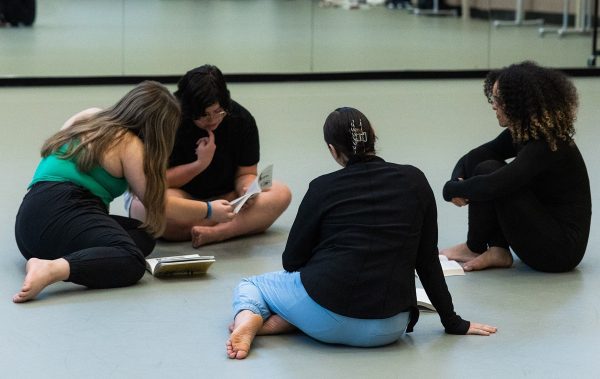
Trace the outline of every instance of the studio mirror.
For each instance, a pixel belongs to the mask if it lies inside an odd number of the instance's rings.
[[[524,0],[491,0],[490,5],[490,41],[489,46],[490,56],[489,61],[490,67],[500,67],[523,60],[533,60],[547,66],[559,68],[586,68],[592,52],[592,28],[593,0],[546,0],[542,1]]]
[[[541,26],[507,26],[494,24],[495,19],[509,21],[515,17],[517,4],[521,4],[523,20],[551,13],[560,25],[564,2],[568,3],[567,22],[574,22],[582,4],[592,0],[566,1],[462,0],[430,1],[418,13],[405,9],[392,9],[379,1],[363,1],[273,0],[37,0],[37,17],[32,27],[0,27],[0,77],[80,77],[156,75],[179,75],[191,68],[209,62],[217,65],[226,73],[319,73],[336,72],[487,69],[529,58],[553,67],[585,67],[591,47],[590,33],[561,34],[550,30],[540,33]],[[446,6],[440,6],[438,15],[430,15],[436,3],[452,7],[457,10],[456,14],[446,13]],[[412,0],[414,5],[428,1]]]

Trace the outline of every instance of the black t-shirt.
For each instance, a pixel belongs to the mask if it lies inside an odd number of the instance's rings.
[[[197,199],[206,199],[229,193],[235,189],[235,175],[239,166],[253,166],[259,162],[260,155],[258,130],[253,116],[243,107],[232,100],[228,114],[214,132],[216,148],[212,161],[205,170],[180,188]],[[169,167],[190,163],[196,160],[196,143],[198,139],[209,136],[206,131],[197,127],[192,120],[184,120],[177,132],[174,148],[170,156]]]

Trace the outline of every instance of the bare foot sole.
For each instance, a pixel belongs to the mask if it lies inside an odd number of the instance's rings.
[[[215,227],[199,226],[194,226],[191,230],[191,235],[192,245],[194,248],[198,248],[202,246],[221,241],[216,235],[213,229]]]
[[[226,343],[227,356],[231,359],[243,359],[248,356],[252,342],[257,333],[261,328],[263,324],[262,317],[248,310],[244,310],[236,315],[233,330],[229,339]]]
[[[476,258],[480,255],[470,250],[466,244],[467,243],[463,243],[444,249],[440,250],[440,254],[446,256],[448,259],[453,260],[460,262],[467,262],[472,260]]]
[[[55,271],[55,261],[49,260],[44,260],[36,258],[30,258],[26,265],[26,275],[21,290],[13,296],[12,300],[16,303],[22,303],[33,299],[47,286],[59,280]]]
[[[491,247],[486,251],[474,259],[465,263],[463,267],[465,271],[475,271],[490,268],[510,268],[513,263],[513,257],[509,250],[498,247]]]
[[[268,335],[289,333],[295,331],[297,328],[293,325],[278,315],[274,314],[265,320],[261,329],[257,333],[257,335]]]

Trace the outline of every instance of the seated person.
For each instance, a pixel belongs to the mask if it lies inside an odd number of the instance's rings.
[[[465,270],[480,270],[492,267],[512,267],[513,259],[510,249],[526,264],[536,270],[547,272],[563,272],[571,270],[579,264],[585,253],[590,230],[591,214],[591,202],[590,185],[584,160],[573,138],[578,101],[576,88],[566,76],[558,71],[541,67],[531,62],[523,62],[489,73],[484,83],[484,92],[497,117],[500,127],[505,128],[495,139],[472,150],[459,160],[443,190],[444,199],[460,207],[468,205],[468,230],[466,242],[440,251],[449,258],[462,262]]]
[[[329,115],[324,124],[324,139],[333,157],[344,169],[313,179],[300,206],[283,253],[283,271],[269,273],[244,279],[237,287],[233,300],[234,321],[226,346],[228,358],[243,360],[248,354],[255,335],[283,333],[297,328],[316,340],[329,343],[368,347],[393,343],[406,332],[411,332],[418,319],[415,282],[415,268],[428,296],[437,310],[447,333],[488,335],[497,331],[495,327],[466,321],[456,314],[440,265],[437,246],[437,219],[434,195],[423,173],[413,166],[389,163],[375,155],[375,134],[367,118],[357,109],[340,107]]]
[[[135,87],[113,106],[103,110],[95,108],[80,112],[67,121],[61,130],[45,141],[41,153],[43,158],[36,170],[16,217],[15,230],[16,242],[23,256],[27,259],[25,280],[20,291],[14,295],[13,302],[20,303],[31,300],[46,287],[59,281],[66,281],[92,288],[113,288],[136,284],[145,272],[145,257],[151,253],[155,244],[154,238],[163,232],[166,218],[172,217],[171,212],[190,222],[199,222],[206,216],[207,208],[204,203],[166,199],[166,164],[180,119],[179,104],[167,88],[156,82],[146,81]],[[128,187],[137,196],[147,209],[146,222],[109,214],[108,207],[112,200],[122,194]],[[226,200],[214,204],[212,212],[215,219],[224,222],[233,218],[232,208]]]
[[[169,187],[168,196],[208,202],[218,198],[230,201],[242,195],[256,178],[259,159],[259,136],[254,118],[244,107],[232,100],[221,71],[213,65],[205,65],[187,72],[180,80],[175,95],[181,104],[182,120],[169,161],[167,177]],[[277,181],[273,181],[272,187],[247,202],[231,223],[219,223],[210,217],[200,222],[191,223],[175,215],[167,220],[167,228],[162,238],[173,241],[186,241],[191,239],[194,247],[226,240],[234,237],[263,232],[270,227],[288,206],[291,200],[291,193],[287,186]],[[144,206],[135,198],[130,207],[130,215],[143,221],[145,213]]]

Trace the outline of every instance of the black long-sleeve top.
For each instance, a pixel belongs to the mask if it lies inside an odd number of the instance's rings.
[[[427,294],[438,312],[447,333],[466,334],[470,324],[455,313],[438,258],[437,237],[437,211],[433,193],[423,173],[413,166],[388,163],[376,156],[365,161],[350,161],[344,169],[316,178],[311,182],[291,229],[283,256],[283,268],[288,271],[300,271],[302,283],[310,297],[320,305],[334,312],[348,317],[370,319],[388,318],[404,311],[414,312],[408,332],[417,321],[415,285],[415,268]]]
[[[578,248],[585,248],[589,232],[591,217],[591,199],[589,179],[583,157],[574,142],[558,142],[557,151],[552,151],[546,141],[533,140],[523,144],[514,144],[509,130],[504,130],[497,138],[472,150],[460,159],[453,171],[451,180],[446,183],[443,189],[444,199],[448,201],[455,197],[467,198],[472,201],[488,201],[504,197],[525,189],[530,189],[539,201],[556,220],[563,225]],[[479,162],[490,159],[503,160],[514,158],[509,164],[489,174],[466,177]],[[465,179],[459,181],[459,176]]]

